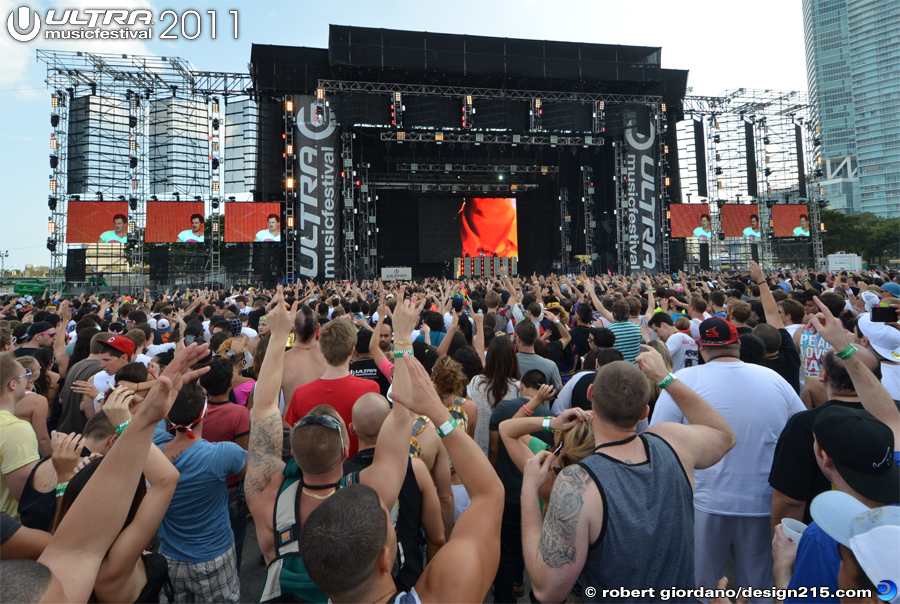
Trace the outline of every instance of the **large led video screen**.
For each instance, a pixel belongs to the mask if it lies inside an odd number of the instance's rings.
[[[145,233],[145,240],[150,243],[204,243],[205,216],[203,203],[194,201],[186,202],[171,202],[151,201],[146,204],[147,222]]]
[[[723,233],[727,237],[758,239],[761,235],[761,230],[758,205],[754,204],[725,204],[720,211],[720,215]]]
[[[672,237],[676,238],[695,237],[708,239],[712,237],[711,224],[708,204],[673,204],[669,206]]]
[[[797,205],[776,205],[772,207],[773,231],[775,237],[810,237],[810,226],[807,205],[795,204]]]
[[[67,206],[67,225],[66,240],[70,243],[127,243],[128,221],[128,202],[84,201],[70,201]]]
[[[518,239],[517,200],[513,198],[474,198],[456,199],[424,198],[419,200],[419,232],[420,262],[426,263],[447,261],[455,257],[478,256],[518,257]]]
[[[224,236],[226,242],[281,242],[282,227],[281,208],[279,203],[227,202],[225,206],[225,225]]]

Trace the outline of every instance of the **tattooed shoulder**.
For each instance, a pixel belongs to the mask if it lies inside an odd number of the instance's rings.
[[[575,540],[579,518],[584,506],[584,494],[586,486],[590,479],[587,473],[578,466],[570,466],[560,474],[554,486],[543,527],[540,545],[540,551],[544,562],[552,568],[558,568],[574,562],[576,558]]]

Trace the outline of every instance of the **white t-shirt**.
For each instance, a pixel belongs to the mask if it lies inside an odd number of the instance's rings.
[[[777,441],[789,417],[806,409],[799,397],[787,382],[773,370],[757,365],[740,362],[713,362],[701,366],[686,368],[678,372],[677,378],[706,400],[722,415],[736,435],[736,444],[719,463],[707,469],[694,471],[694,506],[700,511],[728,516],[769,517],[771,509],[772,490],[768,480]],[[650,426],[663,422],[689,423],[668,392],[663,391],[657,402]]]
[[[694,339],[684,333],[679,332],[671,335],[666,341],[666,345],[673,360],[673,371],[678,371],[686,367],[692,367],[697,365],[699,361],[699,348]]]
[[[257,337],[258,336],[258,332],[257,331],[245,326],[242,326],[241,333],[242,335],[246,335],[251,338]]]
[[[900,365],[893,365],[882,362],[881,367],[882,377],[881,382],[890,395],[893,400],[900,400]]]
[[[793,325],[785,326],[785,328],[791,336],[793,338],[794,334],[800,329],[803,327],[803,324],[791,324]]]
[[[264,229],[255,234],[255,242],[281,242],[281,236],[280,232],[273,236],[269,230],[270,229]]]
[[[205,243],[204,234],[195,235],[191,229],[188,229],[179,233],[177,238],[178,242],[192,242]]]
[[[114,375],[109,375],[106,371],[101,371],[93,376],[93,385],[98,391],[102,395],[106,393],[106,391],[115,387],[115,379]],[[94,398],[94,404],[95,412],[99,405],[99,398]]]

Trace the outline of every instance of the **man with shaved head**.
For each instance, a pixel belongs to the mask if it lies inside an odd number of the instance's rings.
[[[416,583],[424,569],[425,561],[421,555],[421,530],[424,526],[428,558],[431,559],[444,543],[445,539],[440,504],[431,476],[425,463],[421,459],[409,458],[406,474],[398,499],[391,510],[391,517],[397,536],[398,547],[403,554],[399,570],[394,579],[398,590],[409,591]],[[386,397],[376,393],[366,393],[354,403],[349,431],[359,439],[359,453],[344,463],[344,474],[361,470],[371,465],[374,459],[376,443],[381,426],[391,410]]]

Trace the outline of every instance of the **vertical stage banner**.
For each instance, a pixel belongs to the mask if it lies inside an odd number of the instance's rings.
[[[296,119],[297,136],[296,141],[298,163],[297,182],[299,198],[295,213],[298,217],[298,276],[333,280],[340,271],[340,260],[339,255],[340,242],[338,198],[340,187],[338,182],[340,151],[337,147],[338,137],[336,120],[330,107],[319,105],[320,113],[316,113],[317,105],[313,95],[304,95],[299,97]]]
[[[658,201],[659,185],[658,181],[659,171],[657,159],[657,132],[648,107],[636,106],[625,110],[626,123],[625,136],[625,170],[627,179],[628,267],[631,273],[644,272],[655,274],[661,269],[662,257],[661,258],[660,207]]]

